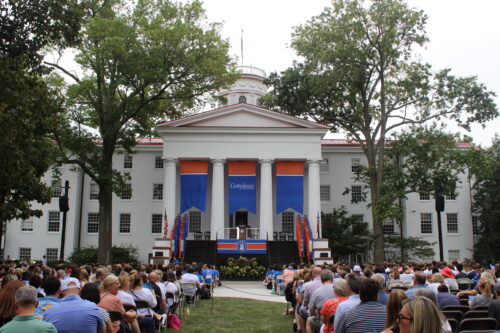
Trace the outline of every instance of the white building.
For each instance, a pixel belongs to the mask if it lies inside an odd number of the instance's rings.
[[[117,154],[114,158],[115,169],[131,174],[130,191],[113,197],[113,244],[118,245],[132,245],[138,248],[141,262],[147,261],[156,239],[163,235],[163,215],[167,214],[171,229],[174,216],[180,213],[180,164],[184,161],[205,161],[208,166],[208,179],[205,211],[190,207],[190,231],[188,239],[193,239],[195,232],[205,234],[212,239],[230,237],[231,229],[241,224],[246,224],[255,238],[272,239],[275,232],[293,232],[297,211],[290,209],[276,213],[277,164],[286,161],[298,162],[303,165],[303,214],[308,215],[316,239],[315,221],[319,211],[328,212],[345,205],[348,212],[371,225],[371,214],[364,203],[351,204],[351,196],[361,192],[361,184],[355,183],[353,169],[360,164],[367,164],[359,144],[342,140],[322,139],[328,130],[327,126],[266,109],[257,105],[258,98],[267,92],[263,82],[264,72],[254,67],[242,67],[242,77],[228,90],[221,93],[227,98],[227,104],[213,110],[192,115],[178,120],[161,123],[156,127],[162,138],[140,139],[133,155]],[[43,216],[25,221],[10,221],[6,229],[4,257],[41,259],[44,254],[50,259],[58,259],[61,237],[61,217],[58,199],[61,193],[61,182],[53,184],[54,200],[42,207]],[[70,184],[65,250],[66,258],[77,247],[98,246],[98,187],[89,177],[69,166],[63,166],[62,184],[68,179]],[[457,197],[447,200],[443,220],[444,260],[471,258],[473,244],[470,187],[464,177]],[[256,214],[242,208],[229,215],[228,166],[235,161],[247,161],[256,166]],[[431,242],[437,242],[437,221],[433,198],[412,194],[404,201],[405,217],[403,236],[419,236]],[[388,224],[384,227],[387,232],[400,232],[398,226]],[[49,172],[44,179],[49,183],[53,182]],[[342,194],[347,187],[353,191],[347,196]],[[435,258],[422,258],[427,260],[439,258],[437,243]]]

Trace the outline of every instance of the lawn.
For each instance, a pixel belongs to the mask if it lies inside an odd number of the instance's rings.
[[[182,329],[177,331],[169,329],[168,332],[211,333],[256,333],[260,332],[264,333],[283,333],[292,332],[292,326],[293,320],[292,316],[286,316],[282,315],[285,306],[281,303],[268,302],[244,299],[232,298],[222,298],[214,297],[212,305],[212,300],[202,300],[198,301],[196,307],[188,307],[189,311],[189,315],[185,314],[182,318]]]

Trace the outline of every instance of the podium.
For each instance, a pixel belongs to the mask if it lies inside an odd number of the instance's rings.
[[[237,227],[238,233],[238,235],[237,239],[241,239],[244,240],[246,239],[247,231],[247,227],[249,226],[243,225]]]

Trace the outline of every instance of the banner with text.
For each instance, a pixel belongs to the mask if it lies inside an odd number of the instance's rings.
[[[301,214],[303,213],[304,171],[304,162],[288,161],[276,161],[276,214],[279,214],[287,209],[292,209]]]
[[[193,207],[197,208],[204,212],[206,209],[207,185],[208,177],[208,161],[186,160],[180,160],[180,181],[181,193],[180,212],[183,213]]]
[[[267,254],[267,240],[248,240],[226,239],[219,239],[217,242],[217,253],[220,254]]]
[[[232,214],[240,209],[244,209],[254,214],[256,213],[256,162],[252,161],[230,161],[228,164],[228,184],[229,188],[228,192],[229,196],[229,214]]]

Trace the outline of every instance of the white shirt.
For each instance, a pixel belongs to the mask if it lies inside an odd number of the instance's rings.
[[[116,296],[122,301],[122,304],[133,305],[135,305],[135,302],[133,297],[128,293],[122,290],[119,290]]]
[[[199,279],[198,278],[195,274],[190,273],[186,273],[182,275],[181,282],[184,283],[193,283],[197,284],[199,283]]]
[[[171,298],[167,299],[167,303],[170,307],[174,302],[175,298],[177,297],[176,295],[178,291],[178,288],[175,283],[171,282],[165,282],[164,287],[166,291],[166,293],[171,293],[174,295],[174,299]]]
[[[165,293],[166,293],[165,287],[163,283],[159,282],[154,283],[160,288],[161,294],[161,299],[164,300],[166,299]]]

